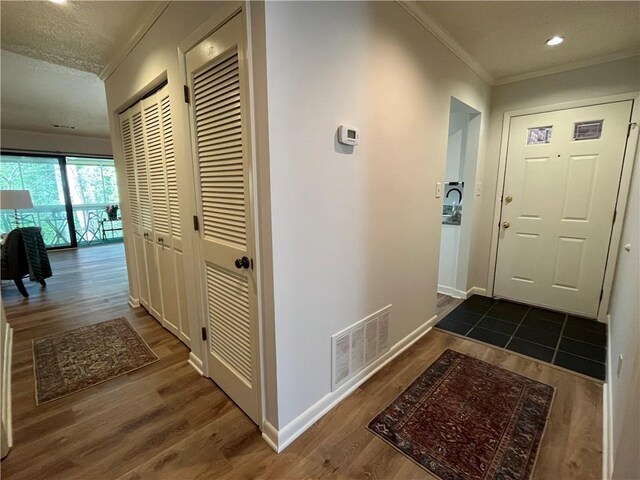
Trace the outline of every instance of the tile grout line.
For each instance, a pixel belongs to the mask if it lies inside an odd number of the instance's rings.
[[[496,301],[494,301],[494,303],[489,307],[485,313],[481,315],[480,319],[474,324],[464,336],[464,337],[468,337],[468,334],[485,318],[489,310],[495,305]],[[463,305],[466,300],[465,298],[465,301],[460,305]],[[476,313],[474,312],[468,312],[471,313]]]
[[[525,312],[513,333],[510,337],[504,348],[507,349],[507,348],[515,336],[516,333],[522,325],[526,317],[531,309],[531,306],[528,306],[527,311]]]
[[[563,335],[565,329],[568,322],[568,314],[565,314],[565,316],[562,328],[560,332],[552,360],[551,361],[552,365],[554,363],[557,356],[557,354],[559,350],[559,346],[561,342]]]

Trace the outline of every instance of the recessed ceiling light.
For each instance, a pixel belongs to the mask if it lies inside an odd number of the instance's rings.
[[[66,2],[66,0],[49,0],[53,3],[58,4],[65,4]]]
[[[564,38],[560,36],[556,35],[546,41],[546,44],[550,46],[555,46],[561,44],[564,40]]]

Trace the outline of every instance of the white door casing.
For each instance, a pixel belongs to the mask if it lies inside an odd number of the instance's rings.
[[[253,263],[255,239],[252,224],[250,137],[244,12],[239,12],[186,54],[185,58],[191,96],[190,107],[195,186],[200,227],[197,236],[204,316],[207,332],[207,373],[254,422],[259,423],[260,404],[256,278]]]
[[[496,296],[592,317],[597,316],[626,142],[626,137],[632,102],[626,101],[515,117],[511,117],[503,194],[494,291]],[[574,140],[574,125],[591,121],[602,121],[601,135],[598,139]],[[551,127],[550,143],[527,144],[529,129]]]

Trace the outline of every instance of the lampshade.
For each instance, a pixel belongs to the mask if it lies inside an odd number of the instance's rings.
[[[0,209],[11,209],[11,210],[32,208],[33,205],[29,190],[0,190]]]

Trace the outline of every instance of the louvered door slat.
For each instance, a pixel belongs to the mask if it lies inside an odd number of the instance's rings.
[[[156,101],[144,109],[144,122],[147,145],[149,176],[149,180],[154,230],[162,234],[169,235],[169,225],[168,204],[163,153],[160,119],[160,113],[158,104]]]
[[[204,235],[242,249],[246,248],[246,222],[244,211],[230,210],[226,216],[213,215],[214,210],[223,207],[222,198],[233,198],[244,203],[245,197],[245,175],[243,159],[243,134],[241,126],[240,91],[238,59],[236,54],[220,63],[213,66],[194,77],[194,106],[196,121],[196,131],[200,173],[200,182],[203,211],[203,229]],[[220,121],[226,116],[231,119],[226,123]]]
[[[150,230],[152,226],[150,206],[150,198],[146,158],[145,160],[144,134],[142,114],[139,112],[134,114],[132,118],[133,132],[133,140],[136,170],[136,174],[138,198],[138,202],[140,213],[140,223],[142,227]]]
[[[199,125],[198,135],[203,135],[212,132],[222,131],[241,126],[241,119],[239,114],[232,114],[226,115],[213,116],[208,119],[202,121]]]
[[[133,146],[131,122],[130,118],[122,118],[121,123],[121,129],[123,146],[123,150],[125,162],[125,171],[129,202],[130,215],[131,221],[136,226],[140,224],[140,213],[137,195],[136,176],[136,165],[133,150]]]
[[[172,128],[170,105],[168,95],[161,100],[162,122],[163,133],[165,153],[165,164],[169,207],[170,221],[170,227],[172,236],[177,239],[181,239],[180,220],[180,212],[178,198],[178,192]]]
[[[210,340],[210,350],[233,368],[250,385],[252,380],[251,369],[251,348],[249,304],[249,290],[247,278],[208,263],[207,268],[207,273],[210,332],[225,332],[219,335],[212,334]]]
[[[233,115],[240,107],[240,101],[239,96],[235,96],[237,97],[232,97],[225,100],[215,102],[200,109],[196,109],[196,113],[202,116],[214,115],[221,116],[224,114]]]

